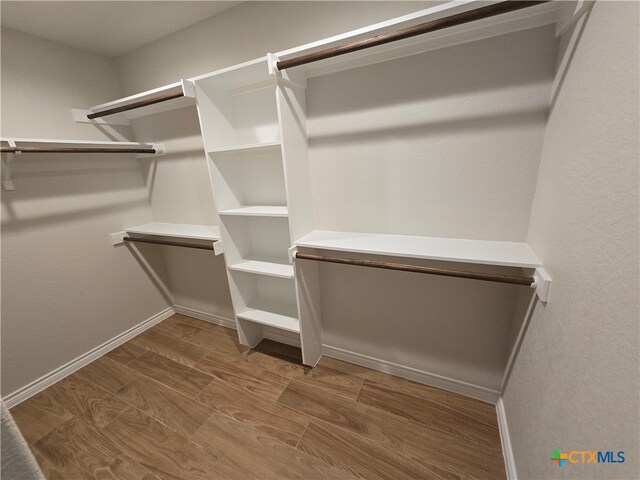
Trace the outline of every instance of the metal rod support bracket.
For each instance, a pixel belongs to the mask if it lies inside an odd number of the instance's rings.
[[[535,289],[536,294],[542,302],[547,303],[550,297],[551,279],[547,272],[542,268],[537,268],[534,273],[533,277],[535,281],[531,284],[531,288]]]
[[[288,249],[288,255],[289,263],[292,264],[293,264],[296,257],[296,252],[297,254],[298,250],[297,246],[293,246]]]
[[[283,76],[284,72],[277,68],[277,63],[279,62],[279,58],[274,54],[268,52],[267,59],[268,71],[269,75],[275,78],[277,85],[282,87],[295,89],[302,90],[306,90],[306,86],[302,84],[293,81]]]
[[[14,191],[15,189],[12,179],[12,166],[15,155],[19,155],[22,153],[20,151],[16,151],[3,154],[2,160],[3,176],[3,185],[6,191]],[[11,148],[17,148],[16,144],[14,140],[7,140],[7,142]]]

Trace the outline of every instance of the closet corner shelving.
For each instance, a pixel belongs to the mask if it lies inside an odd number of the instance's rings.
[[[319,349],[313,346],[313,335],[304,313],[299,310],[299,290],[293,267],[288,260],[288,251],[294,239],[312,231],[311,192],[307,144],[304,84],[287,75],[276,75],[271,65],[272,59],[269,55],[255,60],[193,79],[203,137],[215,200],[221,220],[220,232],[225,248],[225,260],[240,342],[253,347],[263,338],[266,327],[294,334],[301,344],[304,364],[314,365],[319,358]]]

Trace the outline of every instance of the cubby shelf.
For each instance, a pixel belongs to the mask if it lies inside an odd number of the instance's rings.
[[[248,308],[238,313],[237,314],[238,318],[251,321],[252,322],[274,327],[287,331],[299,333],[300,331],[300,326],[299,321],[296,317],[288,315],[273,312],[274,303],[273,302],[269,305],[270,309],[254,308]],[[282,308],[278,304],[275,309]]]
[[[256,153],[269,151],[276,150],[280,149],[282,143],[278,142],[265,142],[263,143],[258,143],[225,147],[218,148],[210,150],[208,153],[213,155],[217,154],[228,153]]]
[[[529,268],[537,268],[542,266],[541,262],[526,243],[502,241],[494,241],[381,234],[315,230],[294,242],[295,246],[328,250],[410,258],[502,266]]]
[[[219,211],[219,215],[238,216],[249,216],[272,217],[288,217],[288,208],[285,206],[242,206],[244,207]]]
[[[282,263],[275,261],[270,261],[247,259],[242,259],[242,260],[229,266],[230,270],[252,273],[284,278],[294,279],[293,265]]]

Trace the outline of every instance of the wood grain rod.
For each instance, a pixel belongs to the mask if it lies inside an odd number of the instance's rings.
[[[540,1],[505,1],[422,23],[414,26],[408,27],[392,32],[379,35],[365,39],[295,57],[277,62],[276,66],[278,70],[282,70],[342,55],[393,42],[435,31],[459,25],[545,3],[550,0]]]
[[[299,259],[341,264],[352,265],[410,272],[479,280],[529,286],[535,281],[532,277],[511,276],[507,275],[465,271],[445,269],[433,267],[419,266],[396,263],[356,259],[348,259],[296,252],[295,258]]]
[[[15,153],[19,152],[24,153],[128,153],[151,154],[155,154],[157,150],[146,148],[124,148],[102,147],[15,147],[0,147],[0,153]]]
[[[164,94],[155,96],[125,105],[91,113],[87,115],[87,119],[93,119],[127,111],[159,103],[178,98],[183,97],[184,93],[181,91],[176,93]]]
[[[200,245],[160,240],[156,240],[140,238],[134,238],[126,236],[122,238],[124,242],[145,243],[173,246],[179,247],[199,249],[206,250],[214,250],[213,245]]]

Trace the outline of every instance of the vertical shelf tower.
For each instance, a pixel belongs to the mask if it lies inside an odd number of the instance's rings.
[[[214,196],[221,222],[221,230],[228,276],[240,343],[253,347],[263,338],[265,325],[299,335],[305,364],[314,366],[321,354],[321,338],[303,295],[318,296],[317,267],[312,266],[297,278],[288,256],[294,241],[313,230],[313,219],[306,125],[305,92],[306,80],[299,81],[273,69],[274,56],[268,55],[259,59],[193,79],[196,87],[197,104]],[[313,283],[311,291],[299,284],[301,281]],[[317,298],[313,298],[312,305],[318,305]]]

